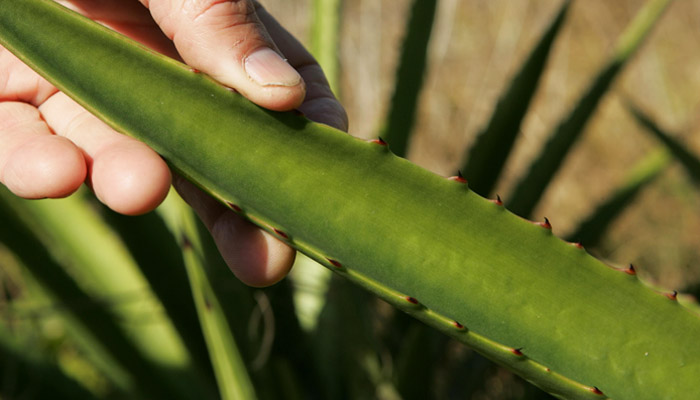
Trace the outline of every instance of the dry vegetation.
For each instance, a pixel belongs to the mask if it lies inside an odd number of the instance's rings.
[[[664,127],[700,153],[700,1],[677,1],[672,5],[640,52],[625,70],[601,104],[595,116],[534,214],[551,218],[557,234],[565,235],[619,184],[628,168],[659,144],[639,128],[625,110],[624,101],[628,97],[640,105]],[[560,5],[560,0],[517,1],[507,0],[441,0],[431,45],[429,73],[421,100],[421,114],[409,158],[441,175],[451,174],[460,165],[463,152],[487,120],[499,94]],[[682,289],[700,281],[700,195],[680,167],[674,165],[638,197],[638,201],[613,225],[597,255],[616,264],[636,263],[645,277],[664,287]],[[569,108],[607,58],[620,32],[640,7],[644,0],[588,0],[574,2],[562,33],[555,44],[543,82],[524,125],[515,153],[497,190],[504,199],[554,126]],[[405,0],[345,0],[340,55],[343,72],[341,98],[350,115],[352,135],[367,137],[377,134],[391,94],[394,70],[409,2]],[[262,4],[303,41],[308,43],[309,0],[264,0]]]

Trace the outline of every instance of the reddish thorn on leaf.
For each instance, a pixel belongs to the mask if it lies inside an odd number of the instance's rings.
[[[670,300],[677,301],[677,298],[678,292],[674,290],[672,293],[666,293],[666,298],[667,296]]]
[[[584,249],[584,247],[581,242],[571,242],[573,243],[569,243],[573,246],[579,249]]]
[[[240,207],[237,205],[230,202],[227,202],[227,205],[234,211],[238,213],[241,213],[242,211],[241,207]]]
[[[201,71],[195,68],[190,68],[189,70],[194,73],[197,74],[201,73]]]
[[[184,235],[182,237],[182,248],[185,249],[190,249],[192,248],[192,244],[188,236]]]
[[[286,233],[278,229],[274,228],[273,227],[274,232],[278,235],[285,239],[288,239],[289,237]]]
[[[405,299],[408,302],[415,305],[419,304],[418,300],[415,298],[410,296],[406,296]]]
[[[462,324],[457,321],[453,321],[453,326],[457,328],[458,329],[464,329],[464,326]]]
[[[636,270],[633,264],[630,264],[629,267],[623,271],[629,275],[636,275]]]
[[[467,181],[462,174],[461,171],[458,171],[458,175],[449,177],[448,180],[450,180],[465,184],[467,183]]]
[[[512,350],[511,348],[511,353],[512,353],[517,356],[523,356],[522,348],[513,348]]]
[[[501,199],[499,194],[498,196],[497,194],[496,199],[491,200],[491,202],[499,206],[502,206],[503,204],[502,199]]]
[[[604,393],[598,388],[594,386],[588,389],[593,393],[597,395],[604,395]]]
[[[551,230],[552,228],[552,226],[550,222],[546,216],[544,219],[544,222],[536,222],[535,224],[547,229]]]
[[[548,367],[546,367],[545,370],[547,372],[551,372],[551,369]]]
[[[327,258],[327,261],[332,265],[337,268],[341,268],[343,267],[341,263],[336,260],[329,258]]]
[[[370,140],[370,144],[371,143],[377,144],[383,146],[388,146],[388,143],[380,137],[379,137],[376,139]]]

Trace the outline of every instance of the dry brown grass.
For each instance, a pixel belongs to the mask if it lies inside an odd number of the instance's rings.
[[[659,144],[639,129],[623,108],[623,99],[632,98],[663,126],[675,133],[700,155],[700,119],[700,1],[677,1],[670,7],[645,45],[616,81],[584,133],[583,138],[567,160],[535,213],[538,218],[547,215],[555,225],[555,232],[564,235],[619,184],[629,167]],[[431,43],[429,72],[420,104],[421,111],[409,158],[441,175],[451,174],[460,166],[464,151],[487,120],[499,94],[559,7],[561,0],[516,1],[508,0],[441,0]],[[597,254],[613,263],[636,263],[645,277],[662,286],[681,289],[700,280],[700,196],[680,167],[674,165],[646,190],[613,226]],[[522,127],[522,133],[506,173],[497,190],[505,199],[560,117],[564,115],[609,55],[618,35],[644,2],[640,0],[588,0],[574,2],[563,31],[556,43],[536,99]],[[387,108],[409,0],[345,0],[340,54],[343,72],[341,98],[350,116],[352,135],[375,136]],[[303,41],[308,43],[309,0],[263,0],[266,7]]]

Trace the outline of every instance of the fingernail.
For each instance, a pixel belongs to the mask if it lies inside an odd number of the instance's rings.
[[[270,48],[264,47],[250,54],[244,61],[244,67],[248,75],[253,81],[262,86],[294,86],[300,83],[301,77],[296,70],[283,59],[280,55]]]

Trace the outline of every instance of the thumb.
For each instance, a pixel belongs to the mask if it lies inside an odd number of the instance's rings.
[[[218,81],[237,90],[252,101],[265,108],[281,111],[297,108],[303,101],[305,96],[305,85],[300,75],[282,56],[259,19],[256,10],[260,5],[252,0],[141,0],[149,9],[154,19],[163,31],[174,43],[180,55],[187,64],[208,74]]]

